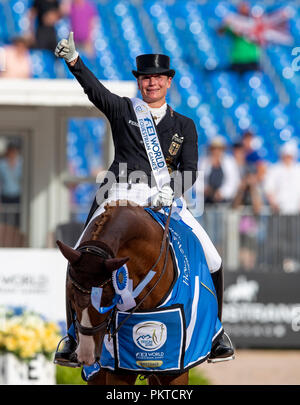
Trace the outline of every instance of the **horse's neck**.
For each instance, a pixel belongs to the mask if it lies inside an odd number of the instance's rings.
[[[120,250],[125,248],[128,244],[133,239],[142,241],[144,236],[143,229],[144,229],[142,221],[141,210],[137,211],[129,207],[117,207],[108,209],[104,214],[100,216],[100,220],[95,222],[93,235],[92,238],[107,244],[113,252],[116,257]]]
[[[101,228],[99,228],[99,232],[95,231],[93,236],[110,247],[116,257],[130,257],[130,261],[128,262],[128,266],[136,278],[144,277],[155,261],[159,253],[162,235],[162,231],[160,227],[142,207],[115,207],[114,209],[107,211],[107,215]]]
[[[110,247],[116,257],[129,257],[130,259],[127,264],[131,278],[133,279],[134,287],[141,281],[153,266],[159,257],[163,233],[161,228],[151,217],[145,210],[139,207],[116,207],[113,209],[109,209],[100,219],[98,227],[94,224],[93,238],[105,244]],[[172,263],[169,259],[168,268],[164,277],[164,282],[159,285],[143,304],[143,308],[147,309],[152,308],[159,302],[173,281],[174,274],[172,270]],[[151,280],[146,289],[150,289],[159,275],[163,266],[163,256],[155,270],[158,275]]]

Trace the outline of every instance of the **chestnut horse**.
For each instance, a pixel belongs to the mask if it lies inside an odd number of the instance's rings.
[[[112,303],[115,292],[112,282],[112,272],[127,263],[129,276],[133,281],[133,289],[141,282],[150,269],[155,268],[155,275],[138,296],[136,300],[137,307],[142,310],[155,309],[168,292],[173,282],[175,274],[170,252],[168,248],[167,224],[164,231],[158,223],[147,213],[143,207],[117,203],[112,206],[106,204],[104,213],[95,218],[88,226],[76,250],[58,241],[59,248],[70,264],[67,279],[66,293],[76,314],[78,345],[76,352],[78,362],[82,365],[90,365],[100,358],[104,336],[108,331],[107,326],[110,312],[101,315],[91,304],[91,287],[99,286],[103,287],[102,299],[105,306],[109,307]],[[95,385],[133,385],[139,373],[133,374],[119,374],[102,369],[88,384]],[[177,375],[152,375],[147,378],[150,385],[160,384],[165,385],[188,385],[188,371]]]

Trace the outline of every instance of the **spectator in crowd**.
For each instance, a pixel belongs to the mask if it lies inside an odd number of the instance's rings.
[[[10,223],[10,225],[19,226],[20,218],[19,206],[21,199],[21,190],[22,168],[22,159],[20,155],[19,147],[15,143],[10,143],[7,148],[6,152],[4,156],[0,161],[0,188],[1,192],[0,196],[2,205],[3,204],[15,205],[14,206],[13,212],[9,212],[5,217],[5,222]]]
[[[300,213],[300,167],[297,161],[298,155],[298,149],[296,144],[292,142],[287,142],[281,147],[280,154],[280,161],[272,166],[268,171],[265,184],[265,192],[269,203],[273,213],[278,213],[286,215],[294,215]]]
[[[254,214],[256,215],[260,214],[262,208],[264,203],[263,186],[264,177],[266,172],[266,165],[264,161],[259,161],[253,166],[252,166],[248,172],[246,172],[240,183],[235,197],[232,204],[233,208],[237,208],[241,206],[245,206],[250,207]]]
[[[300,166],[297,161],[298,155],[298,148],[296,144],[292,142],[288,142],[282,146],[280,153],[280,161],[274,165],[268,170],[264,189],[273,214],[268,219],[268,231],[269,238],[267,250],[268,252],[268,265],[277,266],[287,272],[296,271],[300,271],[300,256],[299,243],[297,238],[300,230]]]
[[[59,0],[34,0],[31,7],[29,11],[30,27],[30,36],[32,43],[32,47],[39,49],[45,49],[53,52],[55,50],[57,42],[57,37],[55,25],[59,20],[62,16]]]
[[[1,48],[1,55],[0,78],[9,78],[26,79],[31,77],[31,61],[28,46],[27,40],[22,37],[17,37],[12,40],[12,43]]]
[[[238,168],[240,178],[242,179],[244,177],[246,168],[246,155],[242,142],[235,142],[232,146],[232,155],[235,161]]]
[[[242,74],[248,71],[255,71],[260,70],[260,58],[261,50],[259,45],[251,40],[241,33],[238,33],[238,30],[234,30],[232,26],[225,20],[224,22],[218,31],[220,35],[225,33],[231,36],[233,43],[232,42],[231,59],[231,63],[229,69],[238,73]],[[250,5],[246,2],[241,2],[238,7],[238,13],[235,18],[237,21],[238,15],[248,17],[251,15],[250,10]]]
[[[94,48],[92,38],[93,31],[97,22],[98,16],[97,10],[93,2],[89,0],[66,0],[63,4],[65,14],[69,15],[70,21],[71,29],[74,33],[74,39],[76,43],[77,48],[86,54],[90,57],[94,57]]]
[[[245,158],[246,170],[251,170],[250,166],[254,165],[254,169],[255,168],[257,161],[258,163],[261,159],[256,148],[255,147],[255,135],[249,129],[242,134],[241,141],[245,154]]]
[[[263,186],[266,170],[266,164],[264,161],[260,160],[250,167],[243,177],[232,205],[233,209],[242,209],[239,219],[240,251],[240,264],[244,269],[249,270],[254,269],[259,248],[259,233],[264,224],[259,216],[261,212],[265,201],[263,191]]]
[[[225,153],[226,146],[226,142],[222,136],[217,136],[211,142],[208,151],[208,155],[201,160],[199,167],[204,173],[204,193],[205,203],[213,204],[216,203],[224,203],[232,201],[235,195],[240,181],[239,170],[235,161],[231,155]]]
[[[260,59],[262,47],[271,44],[277,44],[291,46],[295,42],[289,30],[288,22],[292,13],[288,7],[278,7],[275,11],[265,12],[262,7],[258,6],[255,11],[251,9],[251,2],[243,2],[238,3],[237,13],[231,12],[227,13],[221,26],[218,31],[221,34],[225,32],[231,36],[233,41],[232,48],[230,70],[243,74],[248,71],[255,71],[260,70]]]

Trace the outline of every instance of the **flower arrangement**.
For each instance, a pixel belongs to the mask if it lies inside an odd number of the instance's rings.
[[[22,360],[28,360],[34,357],[39,353],[44,354],[49,360],[56,348],[59,340],[60,339],[59,328],[54,322],[47,322],[41,315],[23,308],[10,308],[0,307],[0,353],[12,353]]]

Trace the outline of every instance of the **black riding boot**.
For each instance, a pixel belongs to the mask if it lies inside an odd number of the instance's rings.
[[[211,351],[210,355],[208,359],[209,362],[215,362],[234,359],[234,350],[230,340],[224,332],[213,345]],[[212,278],[215,288],[217,297],[218,305],[218,317],[221,322],[222,320],[223,294],[224,286],[223,270],[222,265],[219,270],[211,274]],[[224,334],[227,338],[228,342],[225,341],[224,336]]]
[[[77,344],[75,339],[70,332],[72,325],[74,326],[74,321],[75,317],[69,300],[67,296],[67,288],[66,291],[66,320],[68,333],[59,343],[54,358],[54,363],[62,366],[73,367],[79,367],[75,351],[77,347]],[[62,342],[64,342],[63,348],[59,349]]]

